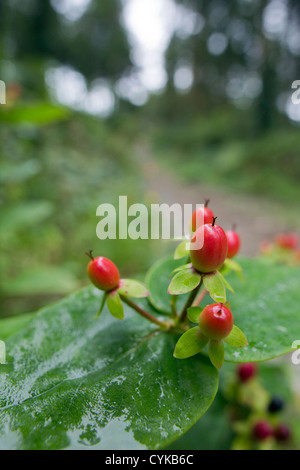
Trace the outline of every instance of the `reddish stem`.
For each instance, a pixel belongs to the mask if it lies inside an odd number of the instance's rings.
[[[162,328],[168,330],[171,325],[165,322],[159,320],[140,307],[134,302],[126,296],[124,295],[120,295],[121,298],[124,302],[138,313],[151,322],[156,324]]]
[[[204,288],[196,299],[194,303],[194,306],[196,306],[200,305],[208,292],[206,289],[207,288]]]

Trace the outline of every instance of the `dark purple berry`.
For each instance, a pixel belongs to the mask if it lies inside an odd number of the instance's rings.
[[[277,413],[281,411],[284,407],[284,402],[281,398],[277,397],[273,397],[269,404],[268,409],[269,412],[273,414],[273,413]]]
[[[289,427],[283,424],[280,424],[274,431],[274,436],[276,439],[276,440],[280,442],[284,442],[289,440],[291,436],[291,432]]]

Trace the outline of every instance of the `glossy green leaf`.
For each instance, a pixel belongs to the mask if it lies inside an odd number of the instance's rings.
[[[99,308],[102,294],[100,290],[90,287],[42,311],[25,328],[7,340],[7,362],[12,366],[8,373],[6,366],[0,366],[0,449],[8,449],[136,449],[152,449],[163,448],[187,431],[210,407],[218,388],[218,374],[206,358],[200,355],[181,362],[173,357],[176,336],[165,332],[156,333],[157,328],[126,306],[125,320],[117,323],[109,314],[106,307],[100,319],[94,320],[95,311]],[[147,300],[139,300],[140,305],[147,309]]]
[[[108,309],[112,315],[116,318],[120,320],[124,320],[124,309],[119,293],[116,291],[114,291],[107,294],[107,299],[106,301]]]
[[[206,274],[203,278],[204,285],[212,299],[216,301],[216,302],[225,303],[226,301],[226,290],[224,284],[221,279],[217,272],[210,274]]]
[[[182,270],[175,275],[170,284],[168,289],[168,293],[172,295],[178,295],[185,294],[193,290],[199,285],[201,280],[201,276],[199,273],[195,272],[193,268],[190,269]]]
[[[193,323],[198,323],[199,318],[201,313],[202,313],[203,309],[200,307],[189,307],[187,311],[188,315],[188,319]]]
[[[177,247],[174,254],[174,259],[176,260],[181,259],[187,256],[189,256],[189,241],[187,240],[185,240],[181,242]]]
[[[217,369],[221,369],[222,366],[224,361],[224,346],[222,341],[217,341],[211,340],[209,344],[209,357],[212,363]]]
[[[150,296],[148,299],[152,306],[159,311],[163,313],[172,314],[171,302],[174,297],[173,297],[168,294],[168,286],[170,282],[170,273],[175,269],[182,266],[182,260],[175,260],[169,257],[161,260],[154,264],[147,274],[146,279],[146,285],[150,292]],[[179,296],[176,303],[178,311],[182,310],[186,302],[188,294],[184,294]]]
[[[6,341],[7,339],[18,331],[25,327],[36,314],[25,314],[14,317],[5,318],[0,320],[0,340],[2,340]]]
[[[148,297],[150,294],[147,288],[140,282],[134,280],[128,279],[122,279],[118,291],[120,294],[135,298],[141,298]]]
[[[230,450],[231,444],[233,437],[233,432],[230,424],[229,413],[225,412],[228,404],[219,392],[218,393],[213,404],[206,414],[185,434],[180,438],[169,446],[168,445],[168,450],[193,450],[214,450]]]
[[[225,344],[225,360],[236,362],[248,362],[263,361],[278,357],[292,351],[293,341],[300,340],[299,301],[300,269],[279,265],[271,266],[262,259],[255,259],[239,258],[245,279],[245,283],[241,283],[234,273],[230,275],[229,279],[236,293],[235,295],[230,294],[231,311],[234,317],[234,322],[244,333],[249,343],[247,347],[238,350]]]
[[[207,344],[209,340],[203,335],[198,327],[194,327],[185,332],[180,338],[177,343],[175,348],[174,355],[177,359],[183,359],[188,358],[197,354],[204,349]]]
[[[248,343],[247,339],[242,331],[235,325],[234,325],[232,330],[230,334],[224,340],[229,346],[241,348],[239,347],[245,347],[249,344]]]

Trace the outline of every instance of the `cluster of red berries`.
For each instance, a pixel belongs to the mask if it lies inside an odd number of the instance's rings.
[[[273,436],[277,441],[281,443],[285,442],[289,440],[291,436],[291,432],[289,427],[285,424],[281,424],[273,428],[269,422],[265,420],[262,420],[257,422],[253,428],[253,436],[256,440],[261,441]]]
[[[272,256],[280,261],[286,262],[290,264],[300,264],[300,240],[298,234],[294,232],[289,233],[276,235],[273,241],[264,241],[261,245],[260,249],[262,254],[268,256]]]
[[[196,245],[198,240],[203,240],[203,246],[198,249],[191,249],[190,256],[193,267],[202,274],[210,273],[221,269],[224,264],[226,258],[232,258],[240,251],[241,241],[239,235],[234,229],[226,232],[218,225],[216,225],[216,218],[212,210],[207,207],[208,200],[204,207],[196,210],[192,216],[191,226],[194,233],[192,238],[191,243]],[[199,326],[202,333],[208,338],[214,340],[219,340],[223,339],[229,335],[233,327],[233,316],[229,308],[222,304],[214,304],[206,307],[200,315]],[[197,225],[197,220],[205,222],[203,224]]]
[[[272,436],[279,442],[285,442],[289,440],[291,436],[291,432],[289,427],[284,424],[280,424],[274,427],[271,424],[268,420],[259,420],[254,424],[252,431],[253,437],[255,440],[262,441]],[[238,366],[237,370],[237,374],[239,379],[242,383],[246,383],[252,379],[257,375],[257,367],[252,363],[246,363]],[[268,405],[267,412],[272,415],[278,413],[282,411],[284,407],[284,402],[281,398],[277,397],[273,397]]]

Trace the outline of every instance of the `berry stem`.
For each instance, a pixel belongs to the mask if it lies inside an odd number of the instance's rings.
[[[93,262],[94,259],[93,254],[92,256],[93,250],[88,250],[90,251],[85,253]]]
[[[185,320],[187,316],[187,310],[192,306],[197,295],[203,283],[203,279],[201,277],[201,281],[200,283],[191,293],[179,317],[178,321],[179,323],[183,323]]]
[[[121,299],[130,307],[133,309],[142,316],[153,323],[154,323],[162,328],[162,329],[169,330],[173,323],[160,321],[160,320],[150,314],[146,311],[140,307],[134,302],[126,296],[124,295],[120,295]]]
[[[199,306],[205,297],[208,292],[206,288],[205,287],[196,299],[194,303],[195,306]]]
[[[178,298],[178,296],[172,296],[171,302],[170,302],[171,304],[172,314],[174,318],[178,318],[177,312],[176,305]]]
[[[213,217],[212,227],[213,226],[214,228],[217,218],[218,217]]]

